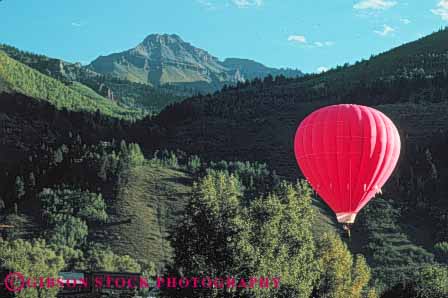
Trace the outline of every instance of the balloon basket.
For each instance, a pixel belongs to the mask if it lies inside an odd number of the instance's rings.
[[[353,224],[351,223],[347,223],[343,224],[343,228],[345,232],[346,231],[348,238],[351,239],[351,229]]]

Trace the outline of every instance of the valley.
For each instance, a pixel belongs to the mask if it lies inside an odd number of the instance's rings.
[[[315,283],[320,275],[322,284],[333,271],[313,272],[320,262],[338,253],[350,259],[340,267],[360,274],[370,268],[371,274],[364,285],[366,293],[376,291],[384,297],[401,293],[398,285],[412,286],[422,278],[418,273],[426,267],[435,272],[447,264],[447,196],[448,159],[445,154],[448,147],[448,28],[357,63],[337,67],[321,74],[303,74],[299,71],[274,69],[250,60],[230,58],[223,61],[185,42],[177,35],[150,35],[137,47],[124,52],[100,57],[86,66],[24,52],[8,46],[0,47],[0,160],[1,169],[0,206],[2,222],[17,225],[17,232],[5,232],[10,241],[43,237],[49,244],[48,249],[64,258],[66,270],[84,269],[141,271],[151,275],[166,273],[236,270],[245,274],[255,274],[271,268],[288,270],[296,278],[285,282],[298,293],[314,291],[322,293],[326,288]],[[293,150],[293,136],[300,121],[317,108],[338,103],[355,103],[374,107],[388,115],[398,127],[403,145],[399,164],[383,191],[359,216],[349,241],[334,216],[309,187],[296,181],[303,178],[295,162]],[[46,200],[74,206],[69,210],[45,208]],[[284,244],[285,251],[275,251],[278,243]],[[320,241],[328,241],[332,245],[326,250]],[[298,251],[291,264],[286,257]],[[197,254],[186,262],[185,254]],[[295,210],[300,217],[291,215],[289,210]],[[357,257],[365,255],[366,265]],[[300,289],[295,282],[301,275]],[[356,287],[347,280],[349,289]],[[216,248],[217,256],[208,246]]]

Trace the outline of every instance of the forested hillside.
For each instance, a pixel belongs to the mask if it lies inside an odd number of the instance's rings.
[[[447,86],[448,76],[444,67],[448,67],[448,60],[443,58],[448,51],[447,45],[448,31],[443,30],[425,38],[392,50],[351,66],[347,65],[320,75],[310,75],[297,79],[290,79],[282,77],[268,77],[263,80],[254,80],[233,88],[230,87],[213,96],[199,96],[171,106],[161,112],[156,121],[170,129],[166,146],[181,147],[193,152],[200,152],[215,157],[229,157],[235,152],[259,160],[268,160],[287,176],[296,168],[292,162],[285,164],[286,160],[291,161],[292,145],[292,136],[298,124],[304,116],[321,106],[337,103],[355,103],[376,106],[397,122],[404,140],[410,139],[415,143],[430,140],[432,134],[446,130],[446,101],[448,94]],[[408,61],[400,68],[407,68],[409,72],[405,75],[396,66],[390,67],[390,60],[397,65],[402,61]],[[427,145],[422,142],[421,147]]]
[[[81,90],[77,86],[71,87],[66,86],[57,80],[42,74],[31,68],[7,56],[4,52],[0,51],[0,64],[1,90],[21,93],[37,99],[47,101],[59,109],[63,108],[74,111],[83,111],[94,112],[98,111],[106,115],[124,118],[136,118],[142,114],[138,111],[123,107],[113,101],[100,96],[86,87]]]
[[[188,96],[195,94],[193,90],[185,88],[178,88],[171,86],[160,87],[156,89],[150,86],[99,74],[82,66],[80,63],[70,63],[62,60],[23,51],[11,46],[5,45],[0,45],[0,50],[4,51],[10,57],[30,67],[63,83],[69,87],[82,85],[91,89],[101,96],[130,108],[141,109],[146,113],[156,113],[169,104],[179,101]]]
[[[220,275],[229,269],[240,276],[274,274],[286,276],[280,290],[253,290],[256,295],[277,295],[278,291],[291,295],[308,296],[313,292],[320,297],[341,293],[351,293],[357,297],[364,293],[375,295],[376,291],[370,284],[370,270],[362,256],[353,256],[339,237],[331,231],[314,239],[312,229],[315,219],[315,212],[311,205],[311,189],[303,182],[293,184],[283,181],[263,164],[243,162],[203,162],[196,156],[164,151],[156,154],[150,159],[145,159],[137,144],[113,141],[87,145],[78,134],[59,147],[51,147],[44,143],[40,147],[33,149],[29,159],[21,163],[21,167],[3,167],[1,194],[1,222],[15,227],[2,234],[7,240],[0,240],[0,256],[5,260],[2,269],[24,272],[43,272],[56,275],[60,270],[77,271],[141,272],[146,278],[159,274],[174,274],[180,270],[187,270],[191,274],[200,274],[205,269]],[[26,291],[30,298],[43,294],[53,298],[57,291],[53,288],[40,291],[31,288]],[[207,289],[191,295],[205,297],[211,294]],[[171,297],[177,289],[164,289],[162,294]],[[333,268],[322,265],[333,259],[337,260]],[[238,296],[253,292],[248,289],[238,289]],[[339,273],[353,271],[353,277],[345,278]],[[225,251],[221,250],[224,238],[229,245]],[[281,252],[275,249],[279,244],[286,246]],[[37,253],[43,254],[38,260],[32,256]],[[205,260],[198,264],[188,260]],[[288,225],[287,234],[281,227]]]

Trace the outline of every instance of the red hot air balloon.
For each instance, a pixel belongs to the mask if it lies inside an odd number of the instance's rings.
[[[345,227],[353,223],[357,214],[381,189],[395,168],[400,154],[400,137],[396,128],[390,119],[381,112],[369,107],[350,104],[339,104],[325,107],[315,111],[305,118],[298,127],[295,137],[294,149],[297,162],[304,175],[313,188],[336,214],[338,222],[343,223]]]

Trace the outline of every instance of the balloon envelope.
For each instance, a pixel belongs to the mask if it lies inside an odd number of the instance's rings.
[[[358,212],[378,193],[393,171],[399,158],[401,143],[397,129],[389,118],[379,111],[369,107],[349,104],[327,106],[315,111],[305,118],[300,124],[296,132],[294,144],[295,157],[302,172],[313,188],[335,213],[339,222],[344,223],[353,223]]]

